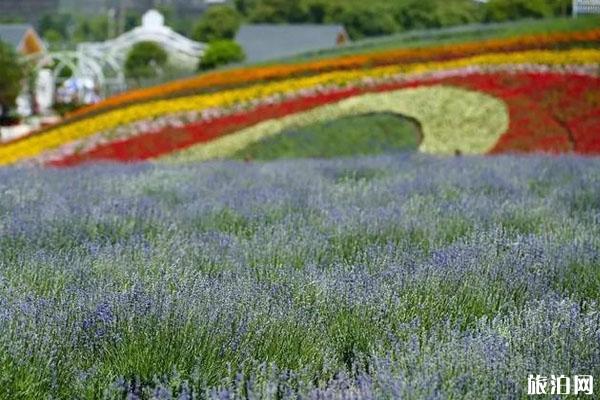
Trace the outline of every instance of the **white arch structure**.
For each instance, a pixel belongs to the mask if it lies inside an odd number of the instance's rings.
[[[179,65],[187,66],[193,69],[197,66],[199,59],[204,53],[206,45],[203,43],[193,41],[181,35],[164,25],[164,18],[157,10],[150,10],[144,14],[142,21],[142,25],[114,39],[105,42],[91,43],[83,43],[78,46],[78,51],[96,58],[102,58],[106,57],[110,58],[120,65],[124,64],[127,54],[131,47],[137,43],[147,41],[155,42],[162,46],[169,55],[173,63]]]
[[[54,81],[59,85],[67,79],[71,78],[86,79],[91,79],[97,86],[105,91],[119,90],[125,88],[125,79],[121,64],[112,55],[92,54],[79,51],[62,51],[50,53],[38,63],[38,68],[44,68],[52,65]],[[61,73],[67,68],[72,72],[68,78],[61,77]]]
[[[72,72],[71,77],[81,79],[92,80],[99,89],[106,95],[123,90],[127,87],[124,72],[124,64],[128,53],[132,46],[139,42],[150,41],[155,42],[162,46],[169,55],[170,62],[185,69],[195,70],[200,58],[205,52],[206,44],[193,41],[181,35],[164,25],[164,18],[157,10],[150,10],[143,16],[142,25],[114,39],[103,42],[91,42],[79,44],[76,51],[63,51],[50,53],[37,62],[38,69],[52,67],[54,79],[58,86],[67,79],[61,77],[61,72],[68,67]]]

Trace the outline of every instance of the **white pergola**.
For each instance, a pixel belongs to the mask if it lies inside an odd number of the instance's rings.
[[[573,0],[572,5],[572,13],[574,17],[579,15],[592,14],[600,14],[600,0]]]
[[[51,65],[53,74],[54,81],[59,84],[70,78],[81,79],[90,79],[97,84],[100,88],[109,89],[123,89],[125,85],[125,79],[121,63],[111,55],[91,54],[78,51],[62,51],[49,53],[39,64],[40,67]],[[71,72],[69,78],[64,78],[62,74],[66,68]]]
[[[168,54],[170,63],[184,69],[195,70],[201,57],[205,52],[206,44],[193,41],[175,32],[164,24],[164,18],[157,10],[150,10],[142,17],[142,25],[114,39],[103,42],[88,42],[79,44],[76,51],[62,51],[49,53],[38,61],[38,69],[51,68],[55,84],[60,85],[67,79],[72,78],[83,81],[91,81],[105,95],[124,90],[127,86],[124,71],[124,65],[128,52],[135,44],[146,41],[157,42]],[[69,78],[62,78],[64,69],[70,70]]]
[[[144,14],[142,21],[142,25],[114,39],[105,42],[91,43],[81,43],[78,47],[78,52],[96,58],[108,57],[116,61],[118,64],[123,65],[128,52],[132,46],[138,43],[146,41],[155,42],[162,46],[169,55],[170,61],[174,64],[194,69],[205,50],[206,44],[193,41],[179,34],[164,24],[164,18],[157,10],[150,10]]]

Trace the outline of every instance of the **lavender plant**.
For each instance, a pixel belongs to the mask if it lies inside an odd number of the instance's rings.
[[[592,158],[528,156],[438,158],[420,155],[397,155],[321,161],[302,160],[255,163],[222,162],[191,165],[99,165],[70,170],[0,168],[0,399],[423,399],[525,399],[528,374],[600,375],[600,160]]]

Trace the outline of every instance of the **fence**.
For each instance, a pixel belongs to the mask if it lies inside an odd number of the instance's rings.
[[[600,14],[600,0],[573,0],[572,7],[573,13],[574,18],[579,15],[590,14]]]

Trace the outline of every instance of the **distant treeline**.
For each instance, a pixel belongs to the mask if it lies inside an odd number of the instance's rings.
[[[420,0],[241,0],[235,0],[235,6],[244,17],[252,22],[331,23],[340,23],[345,25],[351,37],[355,39],[367,36],[374,36],[388,34],[406,30],[428,28],[437,28],[476,22],[499,22],[524,18],[540,18],[570,14],[571,0]]]

